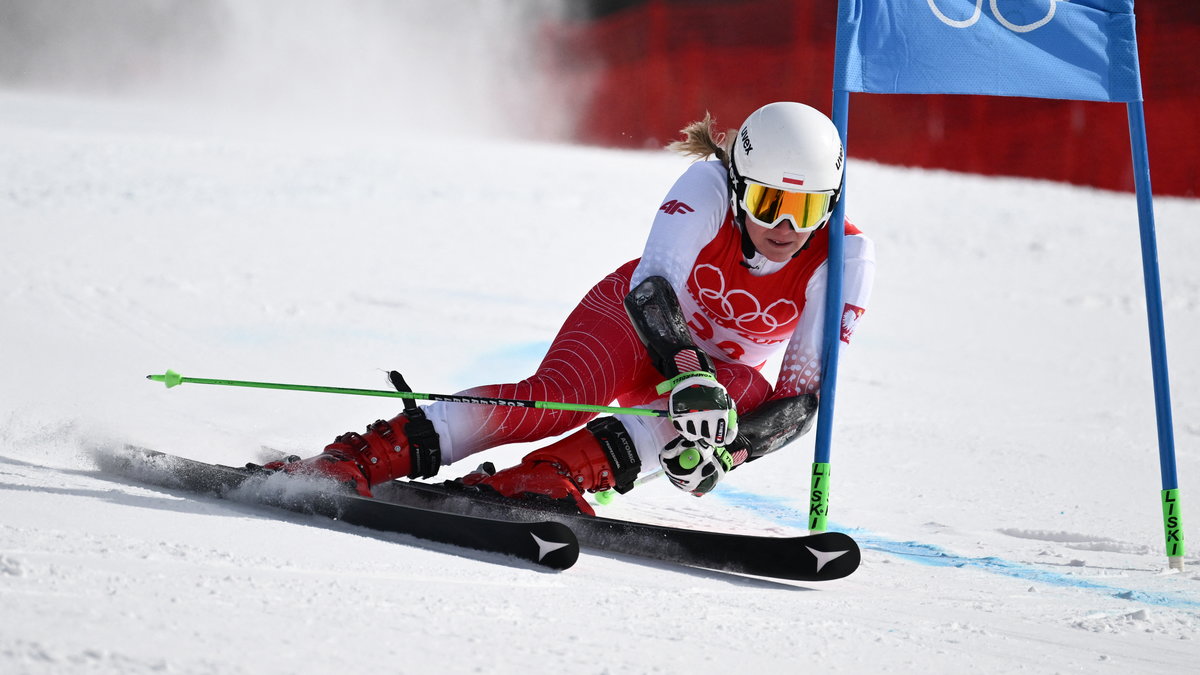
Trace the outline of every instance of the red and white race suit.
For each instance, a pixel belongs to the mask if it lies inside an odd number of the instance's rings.
[[[785,263],[773,263],[756,252],[749,260],[743,256],[741,231],[733,221],[724,167],[718,160],[694,163],[671,188],[655,218],[642,257],[624,264],[593,287],[566,320],[534,375],[517,383],[477,387],[461,393],[468,395],[609,405],[666,407],[654,388],[664,377],[654,369],[626,314],[622,301],[631,288],[650,276],[663,276],[674,288],[696,345],[709,354],[717,365],[717,377],[737,403],[738,414],[745,414],[770,399],[818,391],[820,384],[826,287],[827,227],[813,233],[805,250]],[[442,440],[443,463],[449,463],[486,449],[507,443],[530,442],[559,435],[585,424],[594,414],[532,409],[436,403],[426,408]],[[874,275],[874,247],[871,240],[847,222],[841,340],[847,344],[866,308]],[[622,415],[621,419],[634,439],[645,473],[658,467],[658,452],[676,433],[664,418]],[[759,372],[764,363],[783,349],[782,365],[774,388]]]

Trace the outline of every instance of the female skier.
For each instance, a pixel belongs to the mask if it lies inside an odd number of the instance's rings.
[[[751,113],[730,141],[714,133],[710,116],[683,129],[686,139],[669,147],[697,159],[673,185],[655,217],[642,257],[624,264],[593,287],[567,319],[535,374],[521,382],[470,388],[464,395],[607,405],[662,407],[664,395],[669,418],[621,415],[593,419],[592,413],[437,403],[370,424],[365,433],[343,433],[317,457],[269,463],[267,469],[332,478],[370,497],[370,487],[400,477],[432,477],[445,465],[501,444],[535,441],[578,430],[524,457],[519,465],[493,473],[488,464],[458,481],[511,498],[563,500],[567,506],[592,515],[584,491],[629,490],[638,476],[661,466],[674,485],[697,496],[710,492],[729,470],[780,448],[809,429],[815,416],[823,347],[828,222],[842,189],[844,156],[839,134],[830,120],[818,110],[796,102],[776,102]],[[854,226],[844,223],[845,261],[842,342],[847,342],[867,303],[874,274],[874,244]],[[759,372],[765,361],[786,347],[775,387]]]

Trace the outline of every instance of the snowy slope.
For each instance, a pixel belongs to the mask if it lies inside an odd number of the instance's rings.
[[[1135,210],[1132,196],[1036,182],[992,179],[850,163],[850,214],[879,244],[878,280],[873,302],[843,363],[833,461],[832,521],[862,540],[865,564],[847,580],[820,585],[780,583],[585,554],[575,568],[557,575],[469,552],[132,484],[97,473],[85,449],[97,443],[130,441],[206,460],[237,464],[276,451],[313,452],[337,434],[395,412],[389,400],[192,386],[167,390],[142,378],[170,367],[186,375],[377,388],[390,367],[402,370],[416,389],[444,391],[526,375],[574,302],[602,275],[638,254],[652,214],[685,161],[661,152],[624,152],[443,136],[358,134],[355,129],[239,127],[165,106],[7,93],[0,102],[0,673],[544,672],[1036,672],[1134,673],[1192,669],[1200,658],[1200,562],[1193,553],[1183,574],[1163,574],[1157,459]],[[784,533],[803,529],[813,439],[808,436],[779,454],[733,473],[719,493],[698,501],[662,483],[646,485],[606,509],[611,515],[742,531]],[[1160,199],[1157,206],[1182,488],[1189,539],[1200,541],[1193,495],[1200,494],[1200,355],[1193,336],[1200,330],[1200,202]],[[487,456],[503,465],[529,448],[507,448]]]

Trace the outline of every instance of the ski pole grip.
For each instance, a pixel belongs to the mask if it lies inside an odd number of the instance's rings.
[[[394,388],[401,393],[408,393],[412,391],[409,387],[401,374],[395,370],[389,371],[389,379]],[[416,400],[411,398],[402,398],[406,410],[411,410],[417,407]]]

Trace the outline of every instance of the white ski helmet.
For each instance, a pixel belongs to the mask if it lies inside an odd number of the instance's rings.
[[[828,117],[814,108],[797,102],[775,102],[759,108],[748,117],[739,129],[730,154],[729,172],[732,204],[737,222],[744,227],[747,215],[760,225],[772,227],[787,219],[799,231],[818,229],[828,221],[841,191],[844,161],[843,145],[836,127]],[[781,204],[778,190],[793,194],[784,195],[789,204]],[[807,200],[803,195],[813,195]]]

